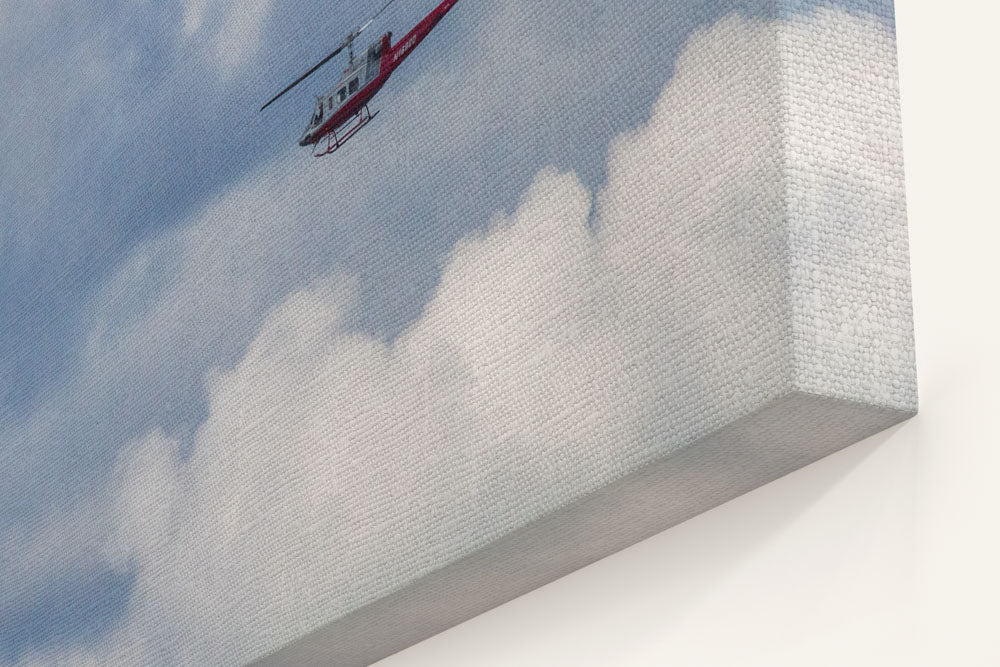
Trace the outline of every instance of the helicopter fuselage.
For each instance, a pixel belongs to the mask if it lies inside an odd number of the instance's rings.
[[[335,131],[359,114],[384,85],[393,72],[415,49],[459,0],[444,0],[422,20],[402,39],[393,45],[391,32],[385,34],[366,49],[361,57],[352,60],[339,82],[318,99],[311,119],[299,142],[301,146],[313,146],[325,136]]]

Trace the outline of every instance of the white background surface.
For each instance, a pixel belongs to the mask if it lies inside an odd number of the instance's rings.
[[[755,491],[383,661],[379,667],[662,665],[1000,665],[1000,423],[994,415],[1000,406],[1000,215],[997,207],[1000,101],[1000,11],[996,3],[977,0],[944,3],[928,0],[896,0],[921,411],[915,419]]]

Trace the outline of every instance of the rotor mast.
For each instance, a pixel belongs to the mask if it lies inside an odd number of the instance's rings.
[[[378,12],[377,12],[360,27],[349,33],[345,39],[337,48],[304,74],[262,106],[260,111],[262,111],[267,107],[319,69],[323,65],[339,53],[346,47],[349,55],[349,68],[354,65],[355,58],[353,48],[353,41],[370,26],[372,22],[388,8],[395,0],[388,0]]]

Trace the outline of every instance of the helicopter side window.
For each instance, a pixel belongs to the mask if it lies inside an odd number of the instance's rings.
[[[343,102],[344,102],[347,96],[346,88],[341,88],[338,92],[338,101],[342,103]]]
[[[358,91],[359,85],[359,79],[360,78],[356,77],[350,81],[349,86],[349,94],[353,94]]]
[[[328,110],[332,110],[333,106],[333,97],[331,96],[327,98],[327,108]]]
[[[370,48],[368,52],[367,63],[367,69],[365,78],[366,83],[372,81],[375,77],[377,75],[380,63],[380,53],[381,45],[378,43],[374,43]]]

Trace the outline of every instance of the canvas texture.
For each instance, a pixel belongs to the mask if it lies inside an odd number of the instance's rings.
[[[314,100],[306,89],[259,113],[258,106],[339,41],[294,19],[305,4],[187,2],[172,11],[120,7],[138,34],[168,34],[144,47],[100,15],[75,17],[91,31],[65,29],[59,9],[0,34],[20,57],[5,66],[13,95],[0,99],[0,137],[24,152],[0,169],[5,332],[0,355],[0,664],[369,664],[899,422],[918,410],[892,0],[656,1],[567,3],[458,1],[372,101],[380,115],[334,154],[317,161],[294,142]],[[438,3],[401,0],[376,20],[400,38]],[[76,113],[88,122],[69,137],[27,113],[46,98],[55,114]],[[60,39],[79,56],[69,64],[54,61],[38,46]],[[66,141],[54,175],[43,146]],[[343,3],[321,11],[324,25],[352,9]],[[175,100],[181,90],[200,94],[198,109]]]

